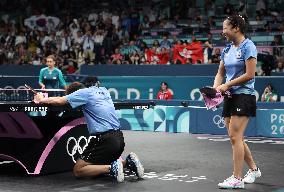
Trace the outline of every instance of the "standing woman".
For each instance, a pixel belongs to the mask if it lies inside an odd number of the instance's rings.
[[[47,67],[41,69],[39,77],[39,84],[41,87],[41,89],[58,89],[61,87],[59,86],[64,87],[65,90],[66,88],[66,83],[63,77],[61,70],[55,67],[55,58],[53,55],[49,55],[46,59]]]
[[[225,19],[223,23],[223,34],[230,43],[224,49],[221,55],[221,59],[218,71],[215,78],[213,87],[222,92],[229,90],[232,94],[232,98],[225,98],[223,110],[223,114],[232,146],[233,154],[233,175],[226,179],[221,183],[217,184],[219,188],[228,188],[232,189],[239,188],[244,188],[244,183],[253,183],[257,177],[261,177],[261,173],[259,169],[256,165],[253,159],[249,148],[242,137],[249,121],[249,117],[254,117],[256,114],[256,100],[254,88],[257,57],[257,51],[253,42],[245,37],[245,20],[239,15],[234,15]],[[249,167],[249,170],[242,180],[243,162],[245,161]],[[224,75],[226,78],[226,82],[222,84]]]

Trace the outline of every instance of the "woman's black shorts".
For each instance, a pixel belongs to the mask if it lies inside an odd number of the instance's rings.
[[[125,145],[124,140],[123,133],[119,130],[111,130],[100,134],[92,135],[93,137],[88,144],[88,145],[79,158],[87,162],[97,165],[109,165],[120,157],[124,150]]]
[[[238,116],[252,116],[252,117],[256,116],[256,98],[254,95],[242,94],[234,94],[233,93],[232,98],[225,97],[224,101],[222,117],[230,117],[235,115]]]

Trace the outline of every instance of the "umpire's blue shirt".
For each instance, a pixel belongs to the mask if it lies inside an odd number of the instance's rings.
[[[70,105],[74,108],[81,106],[85,117],[88,129],[90,134],[94,134],[110,130],[115,129],[115,130],[120,128],[120,124],[115,110],[114,105],[109,92],[105,87],[101,87],[91,86],[93,87],[81,89],[66,96],[66,98]]]

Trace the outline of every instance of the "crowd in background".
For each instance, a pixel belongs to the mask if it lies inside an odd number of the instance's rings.
[[[51,54],[55,54],[57,66],[66,74],[78,72],[81,65],[86,64],[175,64],[210,63],[219,63],[221,52],[220,48],[215,48],[210,30],[204,34],[205,40],[199,41],[191,32],[189,40],[181,40],[178,35],[164,33],[161,40],[154,40],[152,44],[147,44],[141,33],[146,29],[168,29],[177,28],[180,20],[187,20],[188,24],[197,23],[199,27],[205,27],[212,29],[216,27],[216,8],[214,0],[205,0],[202,13],[197,6],[198,1],[192,0],[187,1],[179,0],[153,0],[146,3],[142,0],[129,1],[125,0],[117,1],[83,0],[65,0],[53,1],[43,0],[39,1],[33,0],[2,0],[0,4],[2,14],[0,20],[0,64],[10,64],[21,65],[25,64],[38,65],[45,65],[45,57]],[[263,0],[256,0],[256,21],[262,21],[266,16],[271,18],[264,26],[265,32],[278,31],[284,31],[284,18],[279,9],[282,1],[274,1],[273,10],[267,9],[267,2]],[[274,63],[268,66],[269,70],[283,71],[284,53],[282,35],[277,35],[271,43],[273,50]],[[236,7],[226,1],[222,11],[224,16],[237,13],[247,16],[247,5],[242,1],[238,1],[240,5]],[[193,45],[198,51],[198,58],[194,59],[190,56],[186,57]],[[174,51],[183,52],[184,59],[179,59]],[[263,71],[267,70],[264,65]]]

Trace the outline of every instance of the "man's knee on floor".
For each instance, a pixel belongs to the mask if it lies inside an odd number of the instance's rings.
[[[75,177],[79,178],[82,177],[82,170],[81,169],[83,168],[75,165],[73,169],[73,173]]]

